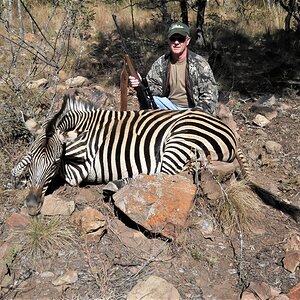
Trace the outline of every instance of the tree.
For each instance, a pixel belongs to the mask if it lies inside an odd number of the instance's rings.
[[[196,32],[196,43],[200,48],[204,48],[206,45],[206,43],[204,33],[204,28],[203,30],[204,24],[204,19],[207,0],[198,0],[196,1],[197,11]]]
[[[283,9],[285,9],[287,13],[285,20],[285,31],[287,32],[291,31],[291,23],[293,19],[296,21],[296,31],[299,35],[300,33],[300,4],[299,0],[276,0],[276,3],[279,3]]]
[[[182,22],[186,24],[187,25],[189,25],[188,10],[187,1],[185,0],[180,0],[179,3],[180,1],[181,16]]]

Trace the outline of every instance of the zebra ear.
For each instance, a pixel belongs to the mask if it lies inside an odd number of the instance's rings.
[[[35,120],[30,118],[26,121],[25,122],[25,126],[34,136],[40,134],[42,132],[42,128],[41,125],[38,124]]]
[[[60,132],[60,137],[63,143],[72,142],[78,137],[78,132],[76,131],[69,131],[61,133]]]

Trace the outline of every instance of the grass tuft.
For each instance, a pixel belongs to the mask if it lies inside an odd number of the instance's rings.
[[[236,181],[231,183],[225,191],[223,198],[219,200],[216,209],[216,215],[218,220],[223,227],[226,232],[231,233],[237,230],[237,231],[254,232],[257,228],[264,215],[263,210],[264,207],[255,193],[247,186],[246,181],[242,180],[243,181]]]
[[[34,218],[28,228],[20,233],[22,237],[20,236],[23,246],[23,255],[30,257],[40,258],[52,256],[54,254],[58,251],[66,249],[71,247],[76,244],[76,236],[75,227],[71,226],[68,222],[60,217],[53,217],[51,218]]]

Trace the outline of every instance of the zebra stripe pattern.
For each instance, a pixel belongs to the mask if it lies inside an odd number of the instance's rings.
[[[94,110],[81,113],[79,119],[77,111],[71,111],[61,121],[58,128],[64,131],[71,125],[77,124],[75,130],[78,134],[77,138],[66,145],[63,174],[67,181],[74,185],[78,185],[83,180],[101,183],[123,178],[132,178],[141,173],[152,174],[163,172],[169,174],[175,174],[183,170],[194,154],[198,155],[199,150],[204,152],[205,156],[209,156],[211,160],[218,160],[231,162],[235,157],[236,147],[236,139],[231,130],[219,120],[201,111],[169,111],[165,110],[155,111],[123,112]]]
[[[66,95],[61,110],[48,122],[39,129],[34,126],[37,136],[25,158],[15,167],[13,173],[18,176],[24,168],[29,168],[29,179],[30,191],[25,200],[30,214],[35,216],[39,211],[43,202],[42,198],[48,186],[55,174],[59,172],[62,177],[71,185],[77,185],[84,181],[101,183],[134,177],[141,173],[152,174],[163,172],[169,174],[175,174],[190,167],[191,162],[207,159],[228,162],[238,159],[243,175],[247,178],[249,173],[246,161],[238,147],[235,136],[229,127],[217,118],[198,110],[184,110],[180,111],[158,110],[132,112],[101,111],[86,103],[76,100]],[[292,205],[282,202],[269,192],[255,184],[248,179],[248,185],[265,203],[288,214],[299,221],[300,217],[300,209]]]

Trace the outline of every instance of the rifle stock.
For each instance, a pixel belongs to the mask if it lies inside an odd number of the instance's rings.
[[[120,78],[120,82],[121,100],[120,110],[122,111],[126,111],[127,110],[128,96],[128,74],[126,66],[126,65],[125,61],[124,64],[123,68],[121,72]]]
[[[137,95],[141,109],[156,109],[158,108],[154,100],[148,85],[146,78],[141,79],[139,75],[136,71],[131,60],[130,55],[126,54],[125,53],[124,58],[129,70],[129,75],[135,77],[139,82],[139,86],[135,88],[137,92]]]

